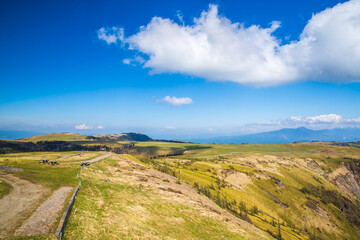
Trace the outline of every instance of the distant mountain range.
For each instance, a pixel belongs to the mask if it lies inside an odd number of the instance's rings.
[[[298,128],[286,128],[274,131],[253,134],[233,136],[229,136],[206,138],[199,138],[187,139],[187,141],[198,143],[234,144],[240,144],[244,143],[249,144],[273,144],[297,142],[324,141],[350,142],[355,141],[360,141],[360,128],[342,128],[322,130],[313,130],[303,127]],[[57,140],[68,141],[89,141],[91,140],[100,141],[161,141],[180,142],[173,140],[156,140],[146,135],[138,133],[106,134],[89,136],[70,133],[60,133],[40,135],[40,133],[24,131],[12,131],[8,130],[6,131],[0,130],[0,139],[21,139],[27,141],[53,141]]]
[[[191,139],[191,141],[198,143],[205,143],[228,144],[239,144],[243,143],[252,144],[275,144],[284,143],[299,142],[322,141],[337,141],[341,142],[360,141],[360,128],[343,128],[323,130],[313,130],[303,127],[299,128],[287,128],[274,131],[252,134],[247,135],[231,136],[217,137],[211,138]]]

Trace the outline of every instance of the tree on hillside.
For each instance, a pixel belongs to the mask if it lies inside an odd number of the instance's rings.
[[[282,240],[281,229],[279,218],[278,216],[278,222],[277,220],[278,224],[278,239],[281,240]]]

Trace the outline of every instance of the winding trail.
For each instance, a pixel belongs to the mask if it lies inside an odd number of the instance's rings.
[[[3,172],[0,171],[0,179],[11,185],[12,188],[9,193],[0,199],[0,238],[3,238],[15,235],[16,236],[25,236],[49,234],[53,229],[54,225],[61,210],[62,210],[67,198],[73,189],[73,187],[62,187],[54,191],[51,196],[44,201],[43,200],[48,194],[49,196],[51,190],[43,186],[18,177],[12,174]],[[83,162],[95,163],[112,155],[113,154],[109,153]],[[6,170],[20,171],[23,169],[3,169]],[[65,155],[63,160],[71,155]]]
[[[0,199],[0,238],[3,238],[7,236],[10,236],[19,224],[20,223],[25,220],[28,215],[33,211],[44,196],[51,191],[39,184],[36,184],[13,175],[2,172],[0,172],[0,178],[12,186],[11,191],[6,195]]]
[[[114,154],[106,154],[102,156],[100,156],[90,160],[82,161],[83,162],[93,163],[99,161],[108,157]]]
[[[53,192],[53,193],[50,197],[39,206],[36,210],[22,225],[22,226],[15,231],[15,236],[20,236],[41,235],[50,234],[53,228],[58,216],[64,205],[68,195],[69,195],[73,188],[74,187],[62,187]]]

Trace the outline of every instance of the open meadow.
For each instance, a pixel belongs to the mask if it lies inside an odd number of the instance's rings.
[[[82,140],[74,143],[83,145],[98,144],[114,149],[123,149],[126,153],[108,155],[103,151],[38,152],[1,154],[0,159],[0,221],[8,223],[1,225],[1,237],[11,237],[16,239],[53,238],[57,225],[70,197],[81,179],[82,183],[65,230],[64,239],[168,239],[208,239],[208,235],[215,239],[359,239],[360,213],[360,176],[360,149],[356,146],[340,146],[334,143],[315,142],[311,143],[236,145],[201,144],[166,142],[128,142],[118,141],[94,143]],[[87,160],[91,165],[83,168],[79,175],[80,164]],[[60,163],[55,165],[40,163],[43,159]],[[99,157],[105,158],[98,161]]]

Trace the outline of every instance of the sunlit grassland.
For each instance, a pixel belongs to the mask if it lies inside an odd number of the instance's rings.
[[[31,137],[25,138],[20,140],[23,141],[35,142],[44,141],[88,141],[90,140],[86,137],[88,136],[78,134],[70,133],[55,133],[51,134],[48,134]]]
[[[337,187],[326,179],[326,175],[342,166],[342,162],[350,162],[360,157],[360,148],[339,146],[334,146],[329,143],[257,144],[227,145],[160,142],[135,142],[136,155],[120,155],[127,159],[164,172],[177,177],[179,181],[188,183],[222,207],[264,231],[276,237],[280,230],[283,239],[357,239],[356,228],[334,203],[326,199],[318,192],[331,191],[337,196],[344,196]],[[71,217],[66,239],[136,239],[142,237],[146,238],[205,239],[211,235],[215,239],[243,239],[229,230],[225,222],[206,218],[196,209],[184,203],[172,202],[164,199],[157,190],[140,188],[137,184],[113,181],[109,184],[103,181],[110,176],[105,173],[118,161],[114,156],[84,169],[82,176],[84,180],[77,202],[77,212]],[[63,186],[76,186],[80,179],[76,177],[81,161],[89,160],[103,154],[98,152],[44,152],[5,154],[0,155],[0,164],[27,170],[11,173],[53,189]],[[0,181],[0,197],[9,191],[8,185]],[[40,164],[40,159],[45,159],[59,161],[60,165]],[[111,142],[104,145],[115,147],[129,144],[134,142]],[[306,165],[307,158],[317,163],[314,169]],[[235,180],[227,177],[237,175]],[[100,144],[96,142],[87,144]],[[177,156],[164,156],[182,154]]]
[[[201,192],[228,209],[241,216],[245,212],[239,205],[244,204],[246,208],[247,219],[261,229],[276,235],[278,231],[278,218],[281,225],[281,231],[283,239],[314,239],[318,237],[326,239],[354,239],[358,237],[355,226],[349,223],[345,215],[335,206],[325,200],[317,194],[308,193],[303,189],[322,189],[318,191],[331,191],[335,194],[342,195],[338,188],[316,172],[297,164],[295,158],[306,159],[310,158],[317,162],[319,167],[326,173],[333,171],[341,166],[341,162],[350,162],[360,156],[360,149],[340,146],[334,146],[324,143],[294,143],[296,144],[262,145],[222,145],[212,144],[204,145],[200,148],[187,151],[185,155],[148,160],[142,160],[160,170],[176,176],[177,178],[194,186]],[[237,173],[244,173],[252,182],[240,189],[228,182],[224,181],[224,175]],[[256,165],[251,165],[247,162],[241,162],[241,157],[259,159],[266,155],[274,156],[287,159],[283,163],[280,158],[278,163],[265,162],[261,164],[262,168],[257,169]],[[313,207],[310,203],[316,203]]]
[[[43,195],[37,204],[31,207],[34,210],[43,203],[42,202],[52,195],[53,191],[61,187],[66,186],[74,187],[78,184],[80,180],[77,176],[77,174],[80,168],[80,162],[79,161],[93,158],[101,154],[97,152],[32,152],[30,153],[20,153],[4,154],[0,155],[0,165],[6,166],[14,168],[18,168],[25,171],[16,171],[0,170],[1,171],[41,185],[46,188],[39,188],[39,191],[43,191]],[[6,239],[56,239],[55,235],[51,234],[50,235],[40,236],[18,237],[11,237]],[[64,205],[56,218],[56,223],[52,227],[54,232],[59,222],[66,205]],[[59,161],[58,165],[39,163],[42,159],[46,159],[50,161]],[[34,211],[30,211],[22,214],[24,219],[29,218]],[[0,197],[3,196],[2,182],[0,179]],[[67,203],[71,196],[69,193],[65,202]],[[22,222],[19,222],[18,228]]]
[[[82,186],[77,197],[77,212],[72,214],[65,235],[65,239],[210,239],[245,239],[244,235],[247,235],[247,230],[238,232],[235,226],[231,226],[230,223],[203,215],[199,209],[190,204],[185,201],[176,201],[164,197],[162,193],[157,190],[155,186],[147,188],[140,187],[133,178],[125,177],[118,177],[113,176],[111,182],[105,182],[104,179],[112,176],[109,172],[114,171],[113,168],[117,161],[115,158],[110,158],[83,170],[81,176],[83,180]],[[122,155],[122,157],[132,160],[128,155]],[[253,238],[250,233],[246,239]]]
[[[176,158],[199,160],[204,160],[208,161],[219,160],[224,156],[233,155],[245,155],[250,153],[269,154],[277,156],[292,157],[298,157],[303,158],[310,157],[324,163],[324,170],[332,171],[339,167],[342,162],[350,162],[353,158],[357,158],[360,154],[360,148],[341,146],[334,146],[329,143],[303,143],[281,144],[242,144],[238,145],[234,144],[200,144],[178,143],[156,142],[136,142],[135,146],[149,156],[186,153]]]
[[[82,153],[78,152],[33,152],[31,153],[22,153],[4,154],[0,156],[0,165],[4,165],[17,168],[23,169],[26,171],[10,172],[13,174],[28,180],[36,182],[52,189],[56,189],[62,186],[75,186],[78,182],[76,175],[80,168],[81,161],[88,160],[100,155],[98,152],[86,152]],[[46,159],[50,161],[58,161],[59,165],[54,165],[39,163],[42,159]],[[68,157],[62,160],[60,160],[63,156]]]
[[[7,194],[11,189],[11,186],[4,181],[0,179],[0,198]]]
[[[188,151],[194,149],[202,148],[206,148],[208,146],[198,144],[182,143],[161,142],[135,142],[135,147],[140,150],[143,154],[154,155],[158,155],[177,154],[181,154],[185,151]]]
[[[16,237],[8,237],[5,239],[14,240],[57,240],[58,238],[54,235],[36,235],[38,236],[34,236],[26,237],[28,236],[20,237],[22,236]]]

